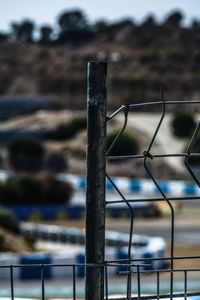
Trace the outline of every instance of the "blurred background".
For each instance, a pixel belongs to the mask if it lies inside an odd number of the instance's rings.
[[[160,101],[160,86],[163,86],[165,100],[200,100],[200,4],[198,0],[184,1],[169,1],[164,4],[155,0],[143,1],[133,1],[125,0],[120,3],[102,0],[98,2],[86,0],[79,1],[47,0],[30,2],[23,0],[14,1],[8,0],[1,4],[0,36],[0,198],[2,227],[1,240],[1,251],[15,251],[20,252],[35,251],[35,241],[26,240],[17,247],[13,247],[16,239],[8,241],[6,230],[19,234],[21,225],[14,223],[13,218],[23,221],[55,223],[59,225],[84,227],[86,155],[86,142],[87,66],[88,61],[108,61],[108,114],[126,104]],[[181,153],[185,152],[200,118],[200,104],[168,105],[166,114],[152,149],[152,154]],[[112,155],[131,154],[141,154],[147,149],[161,116],[162,108],[159,104],[138,108],[130,113],[126,132],[122,136],[113,150]],[[184,165],[183,158],[159,158],[149,163],[149,169],[155,178],[161,180],[164,188],[171,196],[198,195],[198,191]],[[158,195],[144,168],[142,160],[127,160],[107,163],[108,172],[111,176],[123,178],[120,186],[127,197],[138,198],[147,197],[152,198]],[[177,220],[177,255],[189,252],[196,255],[199,245],[198,237],[200,211],[197,201],[174,202]],[[136,233],[152,236],[160,236],[167,241],[167,252],[170,245],[170,209],[162,202],[146,204],[142,203],[136,207]],[[129,232],[129,212],[127,208],[114,207],[108,211],[108,229]],[[123,115],[119,115],[108,123],[108,146],[112,143],[123,124]],[[200,173],[200,161],[198,157],[188,160],[197,177]],[[120,197],[113,191],[107,191],[107,199],[112,200]],[[199,136],[190,152],[200,152]],[[121,218],[121,222],[116,221],[110,222],[113,218]],[[8,217],[10,210],[14,215]],[[152,222],[149,227],[149,218]],[[131,185],[132,189],[126,187]]]
[[[163,85],[166,100],[198,100],[200,96],[199,78],[200,48],[200,17],[198,13],[199,5],[198,1],[175,1],[163,5],[153,1],[136,3],[127,0],[122,4],[107,3],[103,1],[99,4],[88,1],[72,1],[69,5],[62,1],[48,1],[30,3],[20,0],[17,4],[8,1],[2,5],[2,15],[0,26],[0,118],[2,122],[0,130],[0,142],[2,146],[0,150],[2,167],[7,169],[11,167],[8,155],[7,147],[10,141],[19,136],[35,138],[43,144],[43,156],[48,160],[46,156],[55,152],[61,152],[68,160],[66,165],[70,173],[85,174],[85,134],[86,122],[85,118],[87,82],[87,62],[95,60],[106,60],[109,64],[108,110],[112,111],[124,104],[136,103],[160,100],[159,87]],[[198,118],[193,114],[199,112],[199,105],[181,105],[178,109],[184,116],[174,116],[177,106],[169,106],[170,117],[166,125],[166,130],[171,126],[169,130],[174,136],[179,135],[178,150],[183,150],[187,143],[186,139],[190,136]],[[144,122],[133,122],[136,138],[140,138],[136,151],[140,152],[144,142],[141,138],[141,129],[144,135],[146,118]],[[183,125],[177,125],[176,117],[183,118],[183,124],[189,118],[189,127],[186,133],[178,133],[174,126],[179,126],[182,132]],[[161,111],[161,107],[154,105],[144,109],[156,114]],[[134,177],[134,171],[126,170],[124,174]],[[146,122],[146,130],[150,127],[154,130],[153,125]],[[113,170],[113,175],[123,175],[123,170],[118,174]],[[174,171],[181,171],[180,163]],[[172,176],[176,178],[176,172],[172,171]],[[137,109],[140,113],[144,108]],[[113,129],[118,129],[116,123]],[[142,172],[140,176],[145,176]]]

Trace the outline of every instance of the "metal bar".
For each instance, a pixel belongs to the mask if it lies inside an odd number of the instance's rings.
[[[105,288],[106,300],[108,300],[108,274],[107,265],[105,265]]]
[[[140,273],[146,274],[151,273],[155,273],[159,271],[161,273],[168,273],[181,272],[181,273],[185,271],[190,272],[188,271],[193,272],[200,272],[200,269],[194,269],[189,268],[185,269],[163,269],[157,270],[159,269],[151,270],[140,270]],[[129,272],[127,271],[122,271],[119,273],[123,274],[127,274]],[[137,271],[131,271],[131,273],[136,274],[137,274]],[[121,267],[121,264],[120,265]]]
[[[185,269],[184,274],[184,293],[185,295],[184,296],[185,300],[187,300],[187,272]]]
[[[11,265],[10,268],[10,276],[11,290],[11,299],[14,300],[14,287],[13,272],[13,265]]]
[[[42,300],[45,300],[45,296],[44,281],[44,266],[42,263],[41,270],[41,277],[42,291]]]
[[[170,154],[151,154],[151,157],[154,158],[158,158],[175,157],[200,157],[200,153],[189,153],[191,154],[185,153],[172,153]],[[147,157],[143,154],[139,155],[133,155],[113,156],[107,156],[107,159],[110,160],[115,160],[132,159],[136,159],[143,158]]]
[[[76,300],[76,273],[75,264],[73,267],[73,300]]]
[[[137,265],[137,279],[138,293],[138,300],[140,300],[141,296],[141,291],[140,276],[140,265]]]
[[[200,122],[199,122],[196,128],[189,145],[187,151],[185,152],[189,155],[187,157],[186,155],[184,162],[187,169],[191,176],[198,186],[199,188],[200,186],[200,182],[198,178],[193,171],[189,163],[188,159],[192,156],[191,154],[191,150],[194,144],[195,143],[199,133],[200,129]]]
[[[106,119],[107,97],[107,64],[104,62],[88,62],[88,96],[87,115],[88,119],[87,132],[87,177],[86,200],[86,263],[104,264],[105,233],[105,174],[106,142]],[[102,267],[90,268],[86,268],[86,275],[85,296],[87,300],[100,300],[104,299],[104,270]]]
[[[157,299],[159,300],[160,298],[160,275],[159,271],[156,272],[157,276]]]
[[[142,296],[141,295],[140,300],[152,300],[157,299],[157,295],[148,295],[146,296]],[[191,293],[187,293],[188,298],[189,297],[192,296],[190,297],[199,296],[200,294],[200,292],[189,292]],[[184,293],[174,293],[173,295],[173,299],[174,298],[184,297]],[[169,294],[162,294],[161,296],[160,294],[160,299],[169,299]],[[121,298],[117,298],[117,300],[125,300],[128,298],[122,297]],[[133,300],[138,300],[138,297],[136,296],[130,298]],[[116,298],[110,298],[110,300],[116,300]]]
[[[165,101],[165,104],[173,105],[174,104],[199,104],[200,102],[200,100],[180,100],[176,101]],[[129,105],[130,109],[131,109],[143,106],[158,105],[163,103],[162,101],[158,101],[156,102],[144,102],[140,103],[132,104]],[[125,110],[125,106],[123,104],[120,108],[109,116],[107,118],[108,121],[112,119],[122,111],[123,111]],[[136,102],[141,102],[139,101],[133,101]]]
[[[161,202],[165,201],[166,203],[166,200],[162,198],[143,198],[139,199],[127,199],[126,201],[130,203],[141,202]],[[182,201],[189,200],[200,200],[200,196],[193,197],[191,196],[189,197],[168,197],[168,200],[177,201],[184,200]],[[113,204],[124,203],[124,201],[122,200],[112,200],[110,201],[106,201],[105,205]]]
[[[128,105],[125,111],[124,109],[124,116],[125,116],[124,120],[124,124],[122,128],[118,134],[115,138],[113,142],[111,144],[108,150],[107,149],[106,157],[108,157],[116,143],[117,143],[119,139],[125,130],[127,125],[128,119],[128,115],[129,109]]]
[[[128,274],[127,280],[128,278],[127,285],[127,299],[131,300],[131,296],[132,282],[132,275],[131,270],[130,270],[126,273]],[[129,268],[130,269],[130,265]]]
[[[132,206],[128,203],[126,199],[120,190],[113,181],[107,173],[106,174],[106,175],[109,181],[110,181],[114,188],[122,198],[124,202],[125,202],[129,209],[131,218],[130,223],[129,237],[128,250],[128,259],[130,265],[131,259],[131,250],[132,242],[133,230],[134,216],[134,212]],[[131,278],[130,266],[128,266],[128,273],[129,271],[127,278],[127,297],[128,299],[128,294]]]

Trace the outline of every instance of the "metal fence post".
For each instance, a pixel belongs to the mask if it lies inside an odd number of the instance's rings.
[[[107,97],[107,63],[103,62],[88,62],[88,94],[87,117],[88,122],[87,133],[87,179],[86,202],[86,263],[99,264],[104,264],[105,232],[105,182],[106,138],[106,119]],[[86,267],[85,298],[88,300],[104,300],[104,267]]]

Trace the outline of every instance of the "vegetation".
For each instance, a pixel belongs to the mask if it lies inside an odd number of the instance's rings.
[[[0,188],[0,204],[8,206],[11,205],[28,205],[61,204],[65,204],[69,201],[72,194],[73,190],[70,184],[58,181],[53,177],[47,177],[42,181],[35,178],[31,176],[24,175],[22,176],[15,177],[8,179],[5,183],[1,183]]]
[[[13,168],[18,171],[38,172],[42,169],[43,165],[44,149],[40,142],[30,138],[19,137],[14,140],[9,144],[8,148],[9,156],[9,160],[12,167]]]
[[[191,149],[191,153],[199,153],[200,155],[200,136],[199,134],[194,144]],[[200,157],[190,157],[188,160],[188,161],[190,164],[190,165],[194,166],[198,166],[199,168],[200,164]],[[185,148],[184,151],[186,150]]]
[[[196,123],[192,114],[188,113],[178,113],[174,115],[174,116],[171,123],[171,128],[174,135],[175,136],[179,138],[187,138],[191,136],[192,132],[194,132],[196,125]]]
[[[48,155],[45,161],[45,165],[44,167],[47,171],[54,172],[54,173],[61,172],[65,171],[67,167],[67,163],[65,157],[62,153],[56,152],[55,152]]]
[[[62,123],[57,126],[54,130],[50,131],[46,134],[46,138],[48,139],[55,140],[65,140],[69,139],[73,137],[81,130],[85,129],[87,125],[86,118],[78,117],[76,117],[67,123]]]
[[[137,154],[139,150],[139,144],[137,138],[131,133],[127,131],[125,131],[120,137],[119,139],[113,148],[110,153],[110,155],[116,156],[121,155],[130,155]],[[108,150],[112,143],[118,135],[120,131],[120,130],[117,129],[110,132],[107,136],[107,148]]]
[[[0,227],[1,227],[8,230],[9,231],[18,234],[20,231],[19,224],[14,214],[7,209],[0,207]]]
[[[131,18],[113,22],[108,22],[102,19],[92,23],[82,10],[65,10],[57,17],[56,26],[36,26],[33,20],[28,19],[12,23],[11,32],[0,32],[0,60],[1,64],[0,83],[0,95],[53,95],[60,99],[63,107],[82,110],[85,105],[85,88],[87,84],[86,73],[86,65],[89,60],[107,60],[112,67],[112,71],[109,76],[111,84],[109,104],[112,109],[118,108],[122,104],[152,100],[159,100],[159,87],[161,83],[165,85],[165,91],[168,99],[199,99],[200,95],[198,64],[200,60],[200,20],[194,20],[190,26],[183,27],[184,15],[178,11],[172,12],[160,23],[151,15],[146,18],[142,24],[136,24]],[[156,105],[149,108],[153,110],[159,109]],[[103,49],[99,53],[97,49]]]

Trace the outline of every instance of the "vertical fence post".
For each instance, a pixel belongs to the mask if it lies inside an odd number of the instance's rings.
[[[105,182],[106,138],[106,121],[107,99],[107,64],[104,62],[88,62],[88,93],[87,116],[88,123],[87,132],[87,179],[86,202],[86,263],[104,264],[105,234]],[[85,298],[88,300],[104,300],[104,267],[86,267]]]

